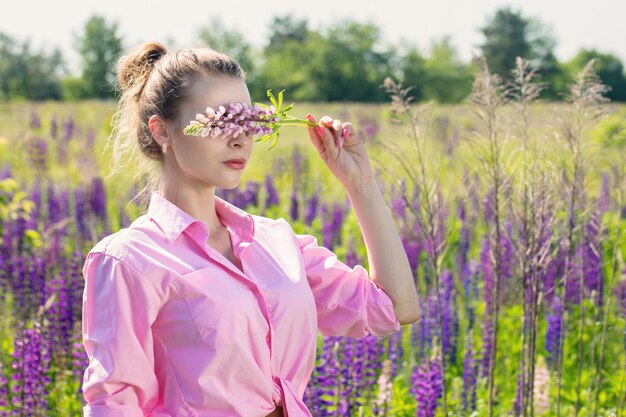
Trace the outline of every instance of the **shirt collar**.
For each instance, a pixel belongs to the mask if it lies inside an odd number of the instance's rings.
[[[152,191],[151,197],[147,213],[149,217],[153,219],[162,230],[170,243],[176,240],[181,233],[187,229],[193,223],[198,222],[202,225],[208,236],[208,231],[203,223],[178,207],[156,191]],[[214,196],[216,211],[219,217],[224,224],[235,231],[245,241],[252,242],[255,230],[253,217],[248,213],[216,195]]]

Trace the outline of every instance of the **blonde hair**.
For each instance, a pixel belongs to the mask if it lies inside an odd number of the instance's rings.
[[[171,52],[159,42],[145,42],[120,58],[117,78],[120,96],[117,108],[111,122],[111,133],[107,140],[105,148],[112,148],[113,166],[106,179],[123,172],[128,166],[132,171],[132,187],[142,180],[143,188],[132,198],[138,202],[140,206],[145,206],[152,191],[160,189],[162,184],[161,169],[163,154],[160,146],[153,138],[148,125],[149,118],[155,114],[168,121],[173,121],[178,117],[181,105],[189,96],[190,88],[197,79],[204,75],[221,75],[245,79],[245,74],[236,60],[205,45],[194,48],[181,49]]]

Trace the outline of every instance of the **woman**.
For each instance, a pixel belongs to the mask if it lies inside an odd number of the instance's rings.
[[[315,359],[317,334],[362,337],[371,334],[382,338],[419,319],[419,306],[408,260],[376,183],[363,145],[357,141],[350,123],[323,117],[316,128],[307,128],[312,144],[347,192],[361,225],[374,280],[361,265],[350,269],[311,235],[297,235],[285,220],[252,215],[214,195],[216,188],[235,188],[252,153],[253,139],[245,134],[223,138],[188,136],[183,133],[184,126],[204,109],[232,103],[251,104],[242,69],[234,59],[206,47],[169,52],[159,43],[145,43],[121,59],[118,78],[122,91],[110,141],[116,162],[128,157],[138,173],[142,163],[149,162],[154,169],[148,188],[151,192],[148,210],[128,227],[101,239],[88,254],[83,270],[86,283],[83,301],[83,342],[90,361],[83,379],[84,416],[173,417],[193,416],[300,417],[311,415],[302,399]],[[337,145],[340,130],[347,135],[341,153]]]

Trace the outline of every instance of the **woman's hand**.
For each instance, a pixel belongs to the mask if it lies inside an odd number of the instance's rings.
[[[358,186],[363,181],[373,179],[373,173],[367,153],[362,143],[358,141],[351,123],[347,122],[342,122],[329,116],[325,116],[320,119],[317,128],[307,127],[310,139],[322,159],[335,176],[348,190]],[[312,122],[317,123],[316,119],[310,113],[305,117]]]

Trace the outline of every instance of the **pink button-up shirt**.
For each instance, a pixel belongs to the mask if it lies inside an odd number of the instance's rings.
[[[401,329],[389,296],[371,280],[362,265],[351,268],[339,261],[329,249],[318,245],[314,235],[297,235],[283,218],[275,219],[249,214],[215,195],[216,213],[228,230],[235,256],[242,262],[243,272],[207,243],[208,231],[205,225],[154,191],[147,214],[140,216],[129,226],[100,240],[88,254],[83,270],[85,285],[83,300],[82,335],[89,362],[83,377],[84,415],[98,417],[236,417],[264,417],[280,404],[288,417],[312,416],[301,399],[314,366],[318,334],[357,337],[374,336],[385,337]]]

